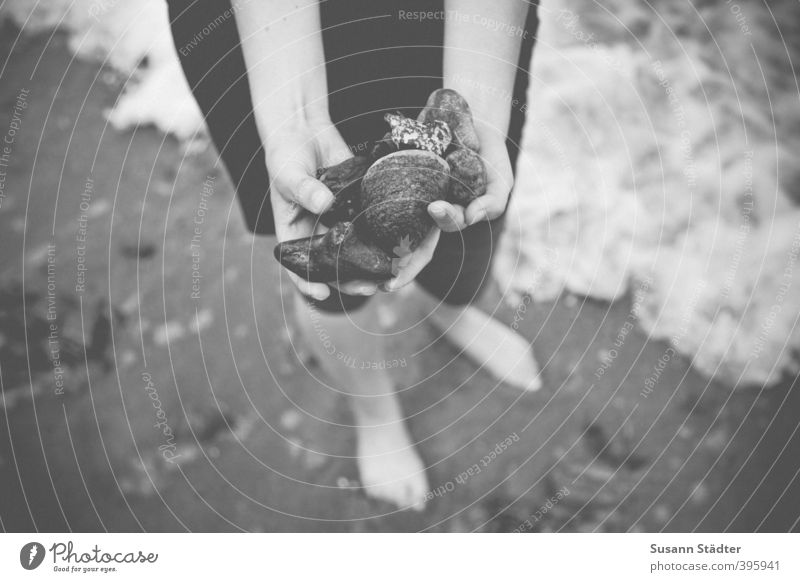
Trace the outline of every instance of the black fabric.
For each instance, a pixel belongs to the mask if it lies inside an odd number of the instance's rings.
[[[442,49],[444,22],[442,18],[421,21],[399,18],[400,11],[442,11],[443,1],[417,0],[328,0],[320,3],[331,118],[354,153],[361,152],[388,130],[382,116],[387,111],[401,111],[415,117],[431,92],[442,86]],[[174,41],[187,79],[205,117],[212,138],[233,181],[248,229],[257,234],[274,234],[274,223],[267,190],[269,182],[262,147],[253,116],[246,70],[230,0],[168,0]],[[479,223],[459,233],[443,233],[433,259],[417,279],[428,291],[452,304],[464,304],[473,300],[483,287],[502,226],[502,218],[490,223]],[[531,5],[523,34],[519,66],[512,99],[498,99],[498,106],[510,107],[512,112],[508,138],[509,157],[515,167],[524,122],[528,71],[538,23],[535,5]],[[364,298],[339,297],[334,291],[332,297],[318,307],[330,311],[354,309],[363,303]]]
[[[204,116],[210,134],[234,184],[248,229],[258,234],[274,234],[274,223],[268,195],[268,178],[263,149],[255,123],[246,70],[233,11],[229,0],[170,0],[169,12],[174,42],[186,77],[195,98]]]

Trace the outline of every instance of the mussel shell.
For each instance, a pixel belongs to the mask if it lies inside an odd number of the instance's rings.
[[[450,177],[450,169],[444,159],[431,152],[416,150],[402,150],[380,159],[370,166],[362,181],[362,207],[365,236],[374,241],[385,251],[400,256],[403,252],[414,249],[435,224],[427,212],[427,206],[433,201],[446,199]]]

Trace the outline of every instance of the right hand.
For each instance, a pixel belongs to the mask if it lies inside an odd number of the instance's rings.
[[[332,192],[316,178],[316,169],[337,164],[354,156],[332,122],[326,120],[313,122],[305,121],[299,124],[292,124],[271,133],[265,147],[267,168],[270,178],[270,194],[276,229],[277,240],[281,242],[320,234],[327,230],[319,221],[319,216],[330,207],[334,199]],[[309,282],[287,271],[288,275],[300,292],[318,300],[325,300],[330,294],[329,284]],[[377,284],[366,281],[354,281],[340,284],[331,283],[344,293],[351,295],[373,295],[377,290]]]

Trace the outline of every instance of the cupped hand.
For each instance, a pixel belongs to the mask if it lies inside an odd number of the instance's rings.
[[[446,232],[456,232],[483,220],[492,220],[501,216],[505,211],[508,200],[514,181],[513,172],[506,145],[505,140],[495,135],[490,136],[481,136],[481,144],[479,154],[487,172],[487,186],[485,194],[472,201],[466,208],[443,201],[432,202],[428,207],[428,212],[439,228]]]
[[[275,223],[277,240],[281,242],[307,237],[323,233],[327,230],[319,221],[319,215],[325,212],[334,201],[333,193],[316,178],[317,169],[337,164],[351,157],[352,153],[334,125],[328,121],[288,125],[270,134],[266,151],[266,163],[270,179],[270,194]],[[309,282],[287,271],[288,275],[300,292],[317,300],[325,300],[330,294],[329,284]],[[329,283],[349,295],[371,295],[377,291],[377,284],[369,281],[354,281],[346,283]]]
[[[427,235],[420,242],[414,250],[402,255],[399,258],[393,259],[393,278],[381,284],[380,288],[385,291],[390,292],[395,291],[407,285],[413,281],[419,273],[431,260],[435,251],[441,232],[440,227],[436,226],[431,228]]]
[[[487,172],[487,186],[485,194],[471,202],[466,208],[443,201],[437,201],[428,205],[429,214],[436,224],[414,251],[396,260],[397,270],[394,278],[380,286],[384,291],[395,291],[410,283],[431,260],[442,231],[447,232],[456,232],[483,220],[492,220],[499,217],[504,213],[513,184],[513,172],[504,138],[483,135],[479,154]]]
[[[293,240],[323,233],[327,230],[319,221],[319,216],[333,204],[333,195],[323,183],[316,179],[316,169],[337,164],[353,155],[333,124],[328,121],[293,126],[272,135],[270,141],[273,146],[267,148],[266,161],[271,180],[271,199],[278,241]],[[371,281],[315,283],[309,282],[292,273],[286,272],[300,292],[318,300],[326,299],[330,293],[329,285],[349,295],[373,295],[379,287],[385,291],[395,291],[409,284],[432,259],[441,231],[456,232],[482,220],[493,220],[504,213],[513,183],[513,174],[504,139],[488,137],[481,140],[480,155],[487,172],[487,192],[469,204],[466,208],[443,201],[432,202],[428,207],[428,212],[436,224],[413,251],[395,259],[392,279],[379,285]]]

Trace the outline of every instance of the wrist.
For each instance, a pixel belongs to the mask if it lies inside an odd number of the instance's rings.
[[[482,142],[486,140],[497,140],[504,141],[507,134],[510,121],[510,109],[512,105],[509,91],[503,87],[492,85],[484,81],[478,76],[473,76],[469,73],[456,73],[445,77],[444,87],[453,89],[463,96],[469,105],[478,135]]]
[[[284,94],[255,105],[254,112],[256,123],[263,140],[267,141],[270,135],[302,132],[312,128],[331,125],[331,121],[326,98],[310,100],[299,94],[292,95]]]
[[[305,125],[329,119],[327,100],[327,83],[318,4],[315,0],[260,0],[256,2],[245,2],[236,13],[236,20],[246,65],[255,119],[262,138],[266,140],[266,134],[289,124]]]

